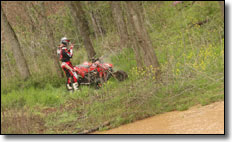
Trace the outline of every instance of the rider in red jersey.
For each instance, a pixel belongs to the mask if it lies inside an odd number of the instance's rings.
[[[64,38],[61,38],[61,43],[59,47],[60,50],[59,51],[61,63],[61,66],[65,73],[67,78],[67,89],[70,90],[74,89],[75,90],[73,91],[78,90],[78,81],[77,83],[78,77],[75,71],[74,70],[74,69],[70,60],[72,58],[73,54],[73,46],[74,48],[73,44],[70,45],[70,49],[66,48],[69,46],[70,40],[69,41],[66,37],[62,37]],[[73,79],[73,87],[71,84],[71,79]]]

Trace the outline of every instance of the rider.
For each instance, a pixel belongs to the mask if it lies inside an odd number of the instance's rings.
[[[78,83],[77,81],[78,77],[75,71],[74,70],[74,69],[70,60],[71,57],[72,59],[73,53],[73,46],[74,48],[73,44],[70,45],[70,49],[67,49],[68,46],[70,42],[71,41],[66,38],[66,37],[62,37],[64,38],[61,38],[61,43],[59,47],[60,51],[60,59],[62,62],[61,66],[65,73],[67,78],[67,89],[70,90],[75,89],[73,90],[78,90]],[[71,83],[71,79],[73,79],[73,88],[71,84]]]

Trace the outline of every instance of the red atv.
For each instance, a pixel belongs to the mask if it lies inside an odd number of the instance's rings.
[[[113,65],[108,63],[104,63],[98,58],[94,59],[92,59],[92,62],[85,62],[82,64],[75,66],[74,69],[78,75],[79,76],[78,81],[79,85],[93,85],[97,88],[100,88],[102,84],[103,83],[110,79],[112,77],[116,78],[117,80],[122,81],[128,78],[128,76],[126,72],[122,71],[118,71],[114,72],[113,67]]]

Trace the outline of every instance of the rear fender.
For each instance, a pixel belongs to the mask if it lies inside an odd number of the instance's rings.
[[[105,63],[103,65],[108,68],[113,68],[113,64]]]
[[[80,75],[83,79],[85,75],[85,70],[84,72],[83,68],[74,67],[74,71],[76,71],[78,75]]]

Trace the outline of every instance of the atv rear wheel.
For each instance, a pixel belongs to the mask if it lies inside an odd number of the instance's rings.
[[[126,72],[120,70],[115,72],[114,71],[113,75],[117,80],[122,81],[123,81],[128,78],[128,76]]]

